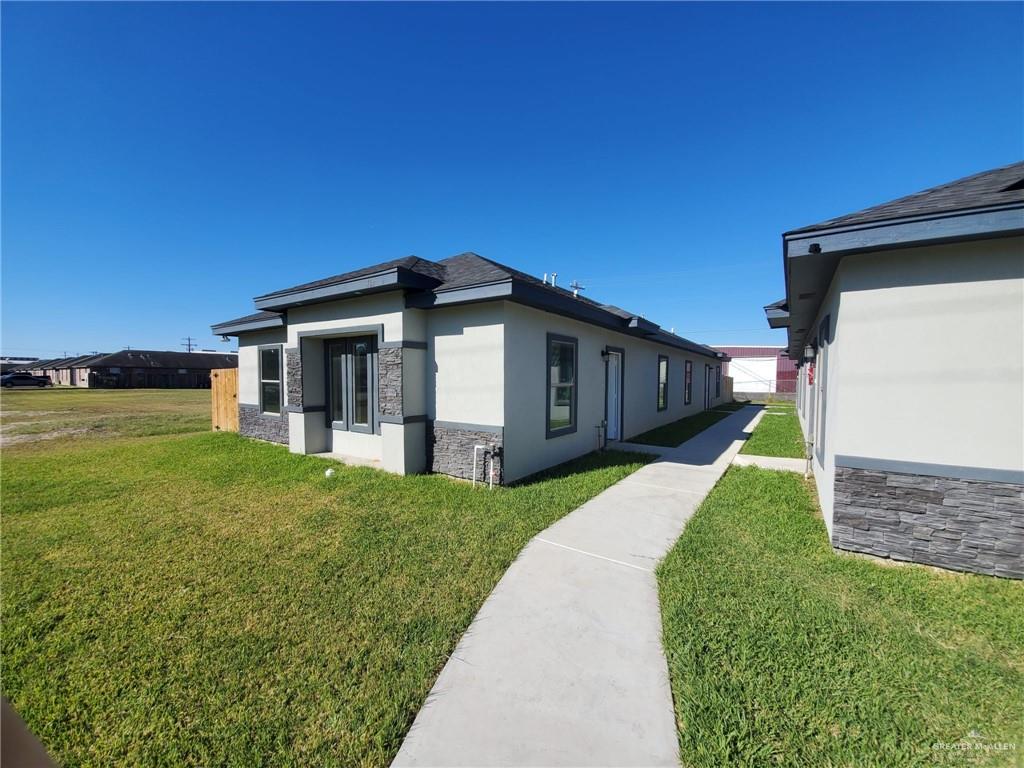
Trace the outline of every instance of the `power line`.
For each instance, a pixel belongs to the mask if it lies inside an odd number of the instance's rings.
[[[183,338],[181,346],[185,346],[187,351],[188,352],[192,352],[193,347],[198,345],[198,341],[189,336]]]

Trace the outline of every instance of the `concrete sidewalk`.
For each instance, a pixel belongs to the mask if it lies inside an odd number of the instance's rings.
[[[760,408],[748,407],[734,413],[675,449],[620,445],[659,453],[658,459],[595,497],[535,537],[519,555],[484,604],[441,673],[395,759],[393,766],[677,766],[677,736],[666,663],[661,643],[661,623],[654,567],[672,546],[695,509],[728,466],[761,414]]]

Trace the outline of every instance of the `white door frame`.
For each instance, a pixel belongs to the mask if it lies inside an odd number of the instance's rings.
[[[606,347],[607,359],[605,369],[605,404],[606,440],[623,440],[624,389],[624,350],[616,347]],[[612,387],[613,371],[613,359],[615,359],[617,368],[617,380]],[[614,402],[612,397],[617,392],[617,402]],[[617,415],[617,419],[612,417]]]

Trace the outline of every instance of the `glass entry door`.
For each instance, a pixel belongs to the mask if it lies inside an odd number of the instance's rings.
[[[374,377],[376,350],[376,338],[371,336],[332,340],[326,344],[328,363],[327,368],[328,416],[329,426],[334,429],[369,433],[375,431],[374,416],[376,412]]]

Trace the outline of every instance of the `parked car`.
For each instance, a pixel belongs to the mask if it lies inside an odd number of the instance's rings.
[[[53,386],[48,376],[36,376],[26,373],[10,373],[0,376],[0,386],[5,388],[22,387],[40,387]]]

